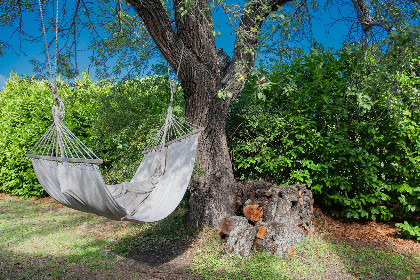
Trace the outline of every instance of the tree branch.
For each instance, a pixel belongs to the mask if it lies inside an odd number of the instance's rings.
[[[375,27],[380,27],[385,30],[389,33],[392,28],[392,24],[388,25],[383,22],[383,17],[378,20],[371,16],[372,11],[368,3],[364,0],[352,0],[353,5],[356,11],[359,23],[361,26],[364,34],[364,38],[362,42],[362,48],[368,43],[369,37],[373,36],[372,29]],[[384,5],[388,6],[389,2]]]
[[[181,48],[177,47],[176,41],[176,37],[166,10],[160,0],[128,0],[128,2],[137,12],[144,23],[149,33],[164,57],[165,57],[172,66],[175,67],[177,63],[177,59],[181,52]],[[180,51],[175,52],[176,48]]]
[[[259,41],[262,23],[268,15],[291,0],[248,0],[243,9],[243,13],[237,33],[232,61],[227,70],[226,74],[223,78],[222,82],[224,86],[224,91],[231,94],[233,100],[240,94],[240,93],[254,65],[256,53]]]
[[[352,0],[352,2],[356,11],[359,21],[362,27],[363,32],[367,35],[371,30],[373,26],[371,24],[373,20],[370,14],[369,8],[367,3],[363,0]]]
[[[209,68],[211,72],[217,71],[217,64],[216,45],[214,33],[214,24],[209,5],[208,0],[198,0],[192,1],[187,4],[187,1],[179,0],[174,0],[174,5],[175,21],[177,30],[177,34],[182,40],[191,55],[194,56],[194,60]]]

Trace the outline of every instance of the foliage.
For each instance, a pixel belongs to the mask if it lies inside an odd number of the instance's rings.
[[[396,216],[410,217],[418,214],[420,202],[420,154],[419,99],[418,92],[420,81],[418,63],[418,48],[413,48],[418,42],[404,43],[400,38],[396,40],[401,46],[391,42],[387,55],[376,51],[362,54],[356,46],[346,45],[335,54],[317,45],[309,54],[302,54],[289,63],[277,62],[268,75],[268,83],[253,77],[242,95],[233,106],[228,123],[228,135],[236,176],[256,180],[268,180],[280,183],[307,183],[314,192],[318,202],[328,206],[334,214],[353,218],[378,219],[386,220]],[[409,30],[407,38],[418,36]]]
[[[404,223],[397,223],[396,226],[402,229],[401,236],[405,238],[418,239],[416,240],[420,241],[420,223],[416,221],[410,223],[407,221],[402,222]]]
[[[170,93],[169,84],[167,78],[159,76],[149,76],[139,80],[133,79],[123,81],[113,84],[109,92],[103,92],[99,95],[94,97],[96,104],[92,125],[89,132],[93,148],[104,161],[102,166],[105,179],[108,183],[114,183],[123,181],[131,178],[139,165],[142,158],[142,152],[146,147],[149,140],[155,135],[159,128],[163,125],[166,115],[170,97]],[[182,94],[176,94],[174,97],[174,113],[182,116],[184,108]]]
[[[105,161],[101,167],[107,182],[112,183],[130,178],[134,173],[142,157],[142,151],[150,138],[163,123],[169,101],[169,86],[166,78],[157,76],[144,78],[140,80],[129,80],[113,84],[107,81],[93,81],[85,72],[80,79],[77,79],[74,87],[60,80],[58,85],[59,93],[65,101],[66,109],[66,116],[64,121],[69,128],[76,135],[100,157]],[[0,133],[0,190],[16,195],[27,196],[42,196],[47,195],[38,183],[30,162],[26,154],[52,122],[51,111],[52,94],[47,81],[39,81],[26,77],[22,78],[12,74],[0,95],[0,126],[3,128]],[[176,95],[174,103],[174,113],[182,113],[182,95]]]
[[[104,1],[95,11],[98,22],[94,28],[101,28],[104,35],[94,41],[92,46],[95,54],[91,58],[96,68],[96,75],[103,78],[123,76],[122,74],[130,77],[141,74],[143,70],[149,66],[146,62],[150,59],[159,57],[155,44],[150,37],[144,24],[140,19],[137,13],[132,11],[127,3],[120,2],[116,7],[111,3]],[[115,17],[102,17],[106,14],[115,15]],[[113,64],[112,68],[108,66]]]
[[[52,119],[50,111],[51,97],[48,83],[44,81],[38,82],[25,77],[21,78],[12,73],[5,86],[0,94],[0,125],[2,128],[0,131],[0,190],[8,192],[16,195],[31,196],[39,196],[46,194],[38,184],[29,159],[25,155],[51,123]]]

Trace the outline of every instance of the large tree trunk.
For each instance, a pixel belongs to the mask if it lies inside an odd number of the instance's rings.
[[[189,224],[194,225],[203,224],[213,226],[217,225],[221,218],[232,215],[235,198],[234,185],[234,178],[227,145],[225,128],[229,107],[229,102],[218,97],[217,95],[220,85],[217,78],[205,71],[201,71],[198,63],[193,61],[189,77],[182,75],[185,100],[185,106],[187,118],[192,122],[204,128],[201,137],[196,160],[198,167],[190,185],[191,196],[190,199]]]

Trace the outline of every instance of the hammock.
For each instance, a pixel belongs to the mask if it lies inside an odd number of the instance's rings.
[[[170,105],[165,124],[151,142],[150,146],[160,141],[160,144],[145,151],[141,164],[131,181],[116,185],[106,185],[100,171],[99,166],[102,161],[73,134],[56,115],[53,123],[34,147],[27,155],[31,159],[37,178],[48,194],[64,205],[74,209],[99,215],[115,220],[126,220],[150,222],[161,220],[173,212],[181,200],[187,188],[193,170],[199,137],[201,129],[196,129],[190,124],[171,114],[172,108]],[[184,133],[181,137],[176,137],[180,132]],[[163,139],[170,140],[163,143]]]

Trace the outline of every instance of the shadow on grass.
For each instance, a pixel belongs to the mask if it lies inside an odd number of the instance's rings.
[[[0,279],[49,279],[53,278],[66,279],[91,279],[97,277],[96,279],[129,279],[133,278],[142,279],[148,279],[153,276],[159,279],[190,279],[186,262],[169,263],[187,250],[199,231],[184,226],[187,205],[183,204],[170,216],[161,222],[140,224],[112,221],[107,219],[61,207],[51,200],[45,201],[39,201],[8,196],[0,200],[0,272]]]
[[[123,256],[146,264],[150,266],[159,266],[168,262],[184,254],[188,249],[197,236],[199,230],[185,226],[186,213],[187,213],[186,201],[184,200],[178,208],[167,218],[159,222],[153,223],[145,223],[133,228],[132,232],[112,243],[109,249],[113,252]]]

